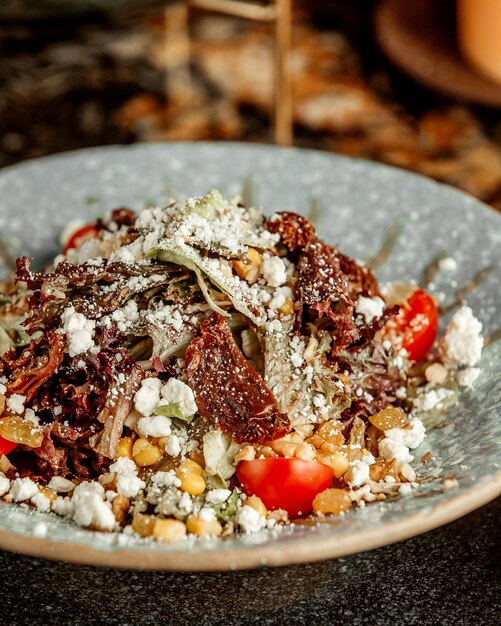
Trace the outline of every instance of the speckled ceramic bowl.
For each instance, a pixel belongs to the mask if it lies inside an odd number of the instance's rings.
[[[457,271],[441,276],[436,289],[450,295],[482,268],[498,261],[501,247],[501,216],[472,198],[453,189],[409,173],[363,161],[356,161],[319,152],[252,145],[199,143],[90,149],[34,161],[0,171],[0,231],[16,255],[29,254],[42,263],[58,253],[57,235],[71,218],[90,219],[112,207],[123,206],[139,209],[146,203],[162,203],[173,190],[186,195],[200,194],[215,186],[231,194],[253,186],[256,200],[268,212],[279,210],[307,211],[313,198],[318,209],[317,225],[322,237],[357,258],[368,258],[380,248],[389,224],[406,215],[404,231],[387,263],[378,272],[381,279],[419,279],[422,269],[436,253],[445,250],[457,261]],[[501,493],[501,378],[499,374],[501,342],[486,347],[481,365],[483,371],[473,390],[465,393],[448,415],[453,424],[431,432],[415,454],[417,474],[427,479],[416,494],[390,502],[374,504],[314,526],[296,526],[278,535],[264,533],[224,540],[208,540],[189,546],[170,546],[83,530],[57,517],[18,507],[0,504],[0,547],[33,555],[99,565],[184,570],[208,570],[245,568],[261,564],[278,565],[318,560],[366,550],[422,533],[467,513]],[[467,300],[489,334],[500,326],[501,273],[499,266]],[[444,477],[457,478],[458,488],[444,492],[442,486]],[[424,465],[418,459],[431,450],[435,460]]]

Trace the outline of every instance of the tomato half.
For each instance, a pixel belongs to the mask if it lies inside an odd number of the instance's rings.
[[[79,228],[71,235],[66,244],[63,251],[65,255],[69,250],[74,249],[78,247],[85,241],[96,237],[98,233],[98,229],[92,224],[88,224]]]
[[[0,455],[6,455],[10,453],[17,445],[17,443],[13,442],[10,441],[0,436]]]
[[[391,341],[396,347],[403,348],[408,352],[410,359],[417,362],[424,358],[432,346],[437,336],[439,319],[438,312],[434,299],[425,291],[419,289],[414,291],[407,301],[403,304],[397,316],[390,320],[386,325],[383,332],[385,338]]]
[[[329,466],[317,462],[282,458],[270,458],[242,462],[237,467],[237,475],[243,491],[249,496],[254,495],[259,496],[268,509],[285,509],[291,518],[308,513],[312,510],[312,502],[316,495],[331,486],[333,479],[333,471]]]

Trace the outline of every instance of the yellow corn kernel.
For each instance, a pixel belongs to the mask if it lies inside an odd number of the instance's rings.
[[[286,299],[283,304],[279,307],[278,306],[278,311],[284,315],[293,315],[295,310],[293,301],[290,299]]]
[[[47,487],[41,486],[40,485],[39,490],[46,498],[48,498],[52,503],[57,497],[57,493],[56,493]]]
[[[328,514],[332,514],[337,515],[346,511],[351,507],[352,502],[348,492],[341,489],[331,488],[322,492],[316,496],[313,502],[313,509],[315,513],[323,515]]]
[[[337,452],[333,454],[328,454],[322,450],[317,452],[315,459],[319,462],[330,466],[332,469],[335,477],[339,478],[348,470],[349,464],[348,458],[343,453]]]
[[[192,472],[183,472],[177,475],[181,482],[180,489],[190,495],[196,496],[202,494],[206,488],[206,484],[204,478],[199,474]]]
[[[153,533],[153,529],[157,520],[154,516],[137,513],[133,516],[132,522],[132,526],[134,531],[143,537],[151,536]]]
[[[255,510],[261,515],[265,517],[267,516],[268,511],[262,500],[257,496],[254,495],[249,497],[245,500],[244,504],[251,507]]]
[[[132,457],[138,466],[143,467],[150,466],[160,461],[163,456],[163,452],[159,447],[152,444],[147,440],[142,438],[135,441],[132,448]]]
[[[154,524],[152,533],[155,538],[164,542],[172,542],[181,540],[186,536],[187,532],[186,526],[182,521],[171,519],[157,519]]]
[[[260,253],[253,248],[248,248],[247,255],[247,262],[236,260],[231,263],[238,276],[242,279],[248,279],[251,277],[257,280],[258,270],[262,263],[262,257]]]
[[[203,520],[199,515],[192,515],[187,519],[186,526],[189,532],[200,537],[207,536],[220,536],[222,532],[222,527],[218,520]]]
[[[132,460],[132,453],[133,441],[132,437],[124,437],[119,440],[118,444],[117,453],[117,457],[126,457]]]
[[[186,460],[179,465],[176,471],[178,478],[180,479],[182,478],[181,474],[192,473],[198,474],[198,475],[202,476],[204,471],[200,464],[194,461],[190,460]]]

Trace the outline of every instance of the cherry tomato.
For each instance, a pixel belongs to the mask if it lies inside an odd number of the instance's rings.
[[[248,495],[254,495],[259,496],[268,509],[285,509],[291,518],[309,513],[312,509],[312,502],[316,495],[331,486],[333,479],[333,471],[329,466],[317,462],[283,458],[269,458],[242,462],[237,467],[237,475],[243,491]]]
[[[87,224],[76,230],[70,237],[64,248],[63,252],[65,254],[70,250],[78,247],[85,241],[92,238],[97,237],[98,231],[94,224]]]
[[[405,349],[408,353],[411,360],[418,362],[428,353],[436,338],[438,329],[438,312],[433,298],[425,291],[417,289],[402,306],[397,316],[390,320],[385,327],[384,334],[394,345]]]
[[[0,436],[0,455],[6,455],[10,453],[17,445],[17,443],[12,442]]]

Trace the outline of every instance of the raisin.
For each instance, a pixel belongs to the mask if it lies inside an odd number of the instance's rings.
[[[290,422],[287,415],[280,413],[276,400],[260,376],[245,358],[232,337],[230,328],[222,316],[215,312],[202,323],[200,336],[191,342],[186,351],[186,373],[188,382],[194,393],[199,413],[204,417],[215,422],[223,431],[231,435],[236,442],[262,443],[282,437],[290,431]]]

